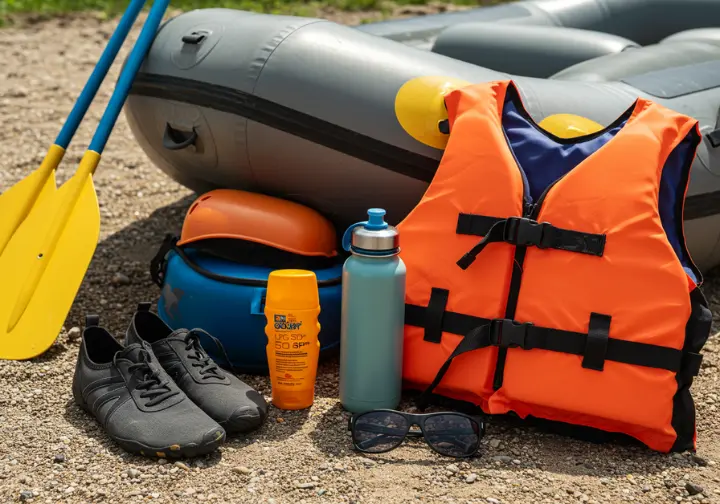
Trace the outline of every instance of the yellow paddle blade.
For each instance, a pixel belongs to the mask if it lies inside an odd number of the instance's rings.
[[[100,218],[97,197],[91,175],[82,163],[77,173],[51,196],[38,200],[28,216],[14,234],[0,258],[0,277],[3,283],[0,292],[0,359],[18,360],[32,358],[45,352],[55,340],[63,325],[91,261],[99,238]]]
[[[29,213],[38,200],[47,197],[56,191],[55,170],[64,156],[65,150],[57,145],[52,145],[49,150],[39,168],[7,190],[0,194],[0,239],[0,254],[1,254],[14,233]]]

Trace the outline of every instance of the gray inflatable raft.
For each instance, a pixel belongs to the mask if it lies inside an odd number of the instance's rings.
[[[387,208],[389,222],[397,223],[416,205],[431,179],[444,151],[416,140],[402,127],[394,110],[399,89],[412,79],[474,83],[514,77],[323,20],[258,14],[222,9],[188,11],[163,25],[135,82],[125,110],[134,135],[152,161],[174,179],[199,193],[217,187],[243,188],[276,195],[307,204],[333,219],[339,229],[362,218],[369,206]],[[720,59],[686,65],[661,78],[648,73],[617,82],[593,82],[515,77],[527,109],[536,121],[557,113],[576,113],[604,125],[613,122],[639,95],[699,119],[704,136],[715,131],[720,98]],[[713,146],[715,137],[705,136],[693,166],[685,214],[685,231],[692,257],[703,271],[720,262],[720,150]],[[415,102],[429,111],[442,105],[440,86],[429,100]],[[641,54],[642,48],[614,55]]]

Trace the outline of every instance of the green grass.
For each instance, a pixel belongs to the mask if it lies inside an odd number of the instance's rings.
[[[386,11],[390,5],[422,5],[428,3],[428,0],[327,0],[323,1],[313,0],[172,0],[171,8],[186,10],[221,7],[277,14],[314,15],[319,9],[328,7],[345,11]],[[0,25],[18,15],[30,15],[35,18],[46,18],[71,12],[90,11],[100,12],[109,17],[119,15],[128,4],[128,0],[0,0]],[[443,2],[464,5],[486,5],[509,0],[439,0]]]

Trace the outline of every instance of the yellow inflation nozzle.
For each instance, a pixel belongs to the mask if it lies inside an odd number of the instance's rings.
[[[561,113],[549,116],[542,120],[538,125],[544,130],[560,138],[574,138],[595,133],[603,129],[603,126],[596,122],[584,117],[578,115]]]
[[[422,76],[410,80],[404,83],[397,92],[395,100],[395,113],[399,123],[412,138],[426,145],[439,149],[444,149],[448,140],[448,135],[440,131],[440,123],[448,118],[444,102],[444,96],[451,91],[472,84],[467,81],[451,77],[441,76]]]

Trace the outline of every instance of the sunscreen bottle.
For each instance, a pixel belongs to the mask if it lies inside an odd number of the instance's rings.
[[[320,311],[317,279],[314,272],[305,270],[285,269],[271,272],[268,279],[265,307],[264,311],[267,321],[265,331],[268,338],[267,353],[272,391],[272,402],[274,406],[286,410],[296,410],[310,407],[314,401],[315,385],[320,346],[318,338],[320,327],[318,316]]]

